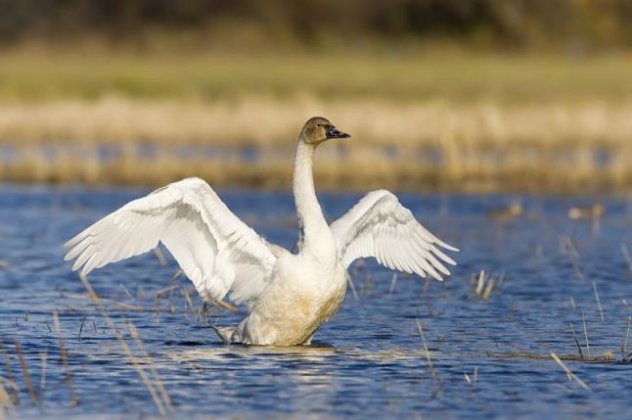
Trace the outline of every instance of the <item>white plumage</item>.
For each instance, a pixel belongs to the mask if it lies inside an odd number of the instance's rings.
[[[346,214],[329,227],[325,221],[314,191],[312,171],[312,157],[317,146],[328,139],[349,137],[323,118],[314,117],[306,123],[299,137],[294,174],[294,192],[302,237],[297,255],[267,242],[230,211],[205,181],[197,178],[190,178],[170,184],[142,198],[132,201],[89,227],[65,244],[71,248],[65,260],[77,259],[72,267],[85,275],[104,265],[147,252],[161,243],[168,249],[204,300],[221,300],[228,294],[234,303],[248,305],[250,315],[236,328],[216,328],[223,341],[265,345],[292,345],[309,344],[316,329],[338,309],[346,289],[346,269],[357,258],[375,257],[379,263],[389,268],[417,274],[425,278],[427,273],[438,280],[450,273],[444,265],[456,263],[439,249],[457,250],[438,239],[417,222],[410,211],[401,205],[393,194],[384,190],[370,192]]]
[[[88,228],[65,244],[72,248],[66,256],[67,260],[77,258],[72,268],[86,275],[96,268],[149,251],[162,242],[174,257],[203,299],[223,299],[228,292],[236,303],[248,303],[260,293],[268,279],[276,259],[266,242],[229,210],[205,181],[197,178],[189,178],[166,186],[142,198],[132,201]]]
[[[344,266],[347,267],[358,258],[375,257],[380,264],[389,268],[416,274],[424,278],[428,273],[438,280],[443,280],[442,276],[451,274],[442,263],[455,264],[455,261],[441,251],[440,247],[455,251],[457,249],[442,242],[417,222],[410,210],[402,206],[395,195],[385,190],[378,190],[368,194],[362,199],[347,213],[330,226],[336,240]]]

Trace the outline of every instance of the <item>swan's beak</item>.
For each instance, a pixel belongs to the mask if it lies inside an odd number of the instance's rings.
[[[351,137],[351,135],[346,133],[339,130],[335,127],[330,125],[327,129],[326,134],[327,139],[343,138],[347,138]]]

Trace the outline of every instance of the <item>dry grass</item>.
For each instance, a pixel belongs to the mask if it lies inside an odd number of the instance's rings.
[[[163,145],[189,145],[286,147],[291,146],[302,123],[312,115],[324,115],[354,135],[354,142],[375,146],[392,146],[404,151],[408,148],[425,147],[441,147],[448,151],[466,148],[474,150],[483,147],[499,151],[527,148],[563,151],[568,148],[615,148],[628,147],[632,128],[632,101],[618,103],[596,100],[581,102],[564,102],[541,104],[500,104],[496,102],[481,102],[462,104],[437,101],[404,102],[373,99],[320,100],[309,94],[284,99],[250,96],[228,101],[224,100],[209,102],[190,100],[140,100],[117,96],[109,96],[96,101],[70,100],[31,103],[17,102],[4,103],[0,108],[0,138],[7,144],[71,144],[88,145],[96,143],[123,145],[145,142]]]
[[[234,101],[203,102],[197,101],[143,101],[119,97],[109,97],[95,102],[76,100],[40,103],[9,103],[0,108],[0,138],[4,140],[0,150],[5,155],[0,168],[0,178],[5,181],[62,183],[79,182],[90,184],[144,184],[157,185],[186,176],[198,175],[217,185],[281,188],[289,186],[295,137],[303,121],[311,115],[325,115],[354,136],[348,142],[324,146],[319,152],[316,173],[322,188],[362,188],[382,186],[392,188],[478,191],[518,190],[559,192],[586,191],[628,191],[632,183],[632,103],[593,102],[538,105],[501,105],[493,103],[455,104],[436,102],[391,102],[377,99],[324,101],[305,96],[282,99],[249,97]],[[111,149],[112,159],[105,159],[100,154],[105,144]],[[244,149],[252,151],[254,158],[243,158]]]
[[[61,361],[64,368],[64,378],[69,391],[72,405],[76,406],[79,402],[75,389],[72,378],[72,374],[70,369],[68,352],[67,352],[61,330],[61,326],[57,312],[58,311],[53,311],[53,321],[55,332],[58,338],[59,344],[59,352]]]
[[[554,352],[550,352],[551,358],[563,369],[567,376],[569,380],[574,382],[578,385],[583,389],[587,391],[591,391],[590,387],[583,381],[573,373],[563,361]]]
[[[100,298],[95,292],[86,276],[80,275],[80,279],[85,288],[89,298],[93,302],[112,330],[119,344],[124,355],[127,356],[132,366],[137,372],[150,395],[161,416],[166,416],[168,412],[173,412],[171,400],[166,392],[162,381],[155,366],[144,345],[136,328],[130,323],[128,327],[138,349],[138,352],[134,352],[121,332],[108,314]],[[145,370],[145,366],[148,366],[150,373]]]
[[[14,344],[15,354],[17,355],[22,372],[24,382],[27,387],[29,395],[31,399],[34,404],[38,404],[37,396],[35,390],[27,364],[19,341],[16,337],[13,342]]]
[[[319,154],[317,174],[321,188],[368,188],[377,187],[485,192],[504,190],[564,192],[583,191],[630,191],[632,181],[632,62],[624,56],[598,57],[576,60],[560,57],[439,55],[350,56],[293,54],[244,56],[190,53],[133,54],[119,51],[46,51],[28,50],[4,51],[0,58],[0,177],[1,181],[104,184],[160,184],[186,176],[198,175],[217,185],[280,188],[289,186],[294,140],[301,125],[311,115],[325,115],[354,136],[348,143],[324,147]],[[116,158],[104,159],[100,153],[104,144],[115,149]],[[243,159],[243,148],[255,148],[258,159]],[[138,149],[153,148],[149,157]],[[188,149],[190,157],[183,157],[182,149]]]

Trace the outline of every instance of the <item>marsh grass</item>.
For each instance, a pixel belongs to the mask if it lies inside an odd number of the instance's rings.
[[[396,137],[372,137],[357,125],[358,136],[347,143],[323,146],[316,159],[315,175],[320,188],[332,189],[389,188],[485,192],[514,190],[558,192],[628,192],[632,184],[632,146],[621,138],[606,145],[587,141],[564,145],[559,143],[535,140],[529,143],[490,144],[482,133],[479,141],[473,141],[471,135],[459,137],[452,133],[447,141],[445,135],[428,133],[416,141],[411,137],[407,143]],[[201,145],[196,143],[174,145],[166,140],[131,140],[118,144],[73,140],[70,135],[65,142],[29,144],[25,141],[5,142],[0,148],[0,179],[11,182],[33,182],[63,184],[82,183],[89,185],[159,185],[188,176],[200,176],[216,186],[234,186],[264,188],[289,188],[291,181],[295,134],[266,135],[267,139],[283,139],[270,144],[253,144],[233,138],[232,145],[221,141]],[[298,127],[302,119],[294,118]]]
[[[9,394],[6,390],[3,383],[0,380],[0,418],[4,418],[3,413],[4,415],[4,410],[9,409],[13,409],[14,405],[12,400]]]
[[[137,303],[132,304],[120,302],[98,296],[85,276],[80,276],[87,293],[83,294],[64,294],[64,296],[82,303],[68,307],[72,312],[85,311],[86,315],[78,327],[78,338],[81,339],[81,332],[88,316],[101,317],[105,321],[110,340],[117,344],[124,363],[136,372],[141,379],[139,386],[145,387],[150,395],[158,413],[167,415],[176,411],[158,369],[141,338],[138,330],[132,322],[124,321],[117,326],[113,319],[125,319],[125,314],[158,312],[182,313],[184,317],[196,315],[196,322],[201,325],[209,321],[205,306],[194,304],[189,293],[193,289],[175,283],[153,292],[150,296],[135,296],[125,289],[125,295],[136,300],[156,301],[156,305]],[[540,361],[555,361],[571,381],[589,392],[591,387],[579,377],[584,375],[581,370],[573,372],[566,362],[573,362],[581,366],[585,364],[613,364],[628,363],[631,355],[627,355],[627,343],[632,317],[625,320],[627,328],[621,349],[624,357],[616,358],[611,351],[583,354],[572,324],[571,329],[579,354],[567,354],[543,348],[536,351],[498,352],[483,352],[489,359],[496,360],[514,359]],[[23,404],[17,398],[21,390],[31,391],[38,396],[37,405],[44,406],[44,385],[40,386],[38,394],[29,383],[24,375],[20,375],[18,383],[12,370],[9,351],[0,338],[0,348],[5,358],[5,378],[0,378],[0,414],[2,410],[9,415]],[[441,369],[444,363],[437,363],[427,345],[432,344],[427,337],[428,329],[416,318],[416,332],[419,336],[422,352],[406,355],[410,357],[422,359],[434,386],[432,390],[433,398],[442,392],[447,371]],[[53,312],[53,332],[59,339],[60,358],[66,375],[66,385],[72,390],[71,370],[74,364],[70,362],[71,357],[66,350],[62,339],[61,326],[58,314]],[[486,372],[475,367],[472,373],[463,373],[464,381],[473,386],[487,379]],[[581,310],[587,349],[590,345],[584,314]],[[398,279],[394,275],[388,293],[399,293],[395,287]],[[360,281],[369,278],[369,273],[354,272],[354,276]],[[292,352],[296,349],[265,349],[264,352]],[[25,364],[20,358],[21,351],[16,346],[12,357]],[[495,293],[487,295],[486,299],[495,300],[502,289],[494,289]],[[376,360],[384,356],[371,350],[371,356]],[[231,310],[231,308],[218,305],[218,310]],[[40,357],[43,371],[47,362]],[[377,293],[370,288],[364,293]],[[496,284],[503,284],[501,275]],[[441,351],[436,352],[441,362]],[[435,346],[441,347],[441,342],[435,342]],[[480,272],[479,277],[489,277]],[[45,380],[42,373],[40,380]],[[432,319],[432,311],[428,311]],[[600,319],[598,313],[596,321]]]
[[[571,100],[601,97],[617,100],[632,97],[632,62],[624,54],[580,57],[545,55],[520,55],[445,53],[434,51],[420,51],[416,54],[393,51],[389,54],[338,53],[304,54],[298,52],[237,54],[197,51],[167,52],[143,52],[71,45],[66,49],[43,47],[4,49],[0,57],[0,97],[22,100],[51,100],[69,97],[93,99],[112,93],[139,98],[232,98],[252,93],[275,97],[281,97],[309,91],[319,98],[384,97],[402,101],[423,98],[439,98],[460,101],[494,98],[505,102],[546,101],[564,98]]]
[[[623,343],[621,349],[622,354],[627,355],[628,352],[627,349],[628,340],[630,332],[630,329],[632,325],[632,316],[629,316],[627,326],[625,338]]]
[[[578,384],[582,388],[587,391],[591,392],[591,388],[568,368],[568,366],[562,361],[558,355],[551,351],[550,355],[553,360],[562,368],[567,375],[568,379]]]
[[[15,353],[18,358],[20,367],[22,371],[23,380],[27,388],[29,396],[34,404],[38,404],[37,394],[36,394],[31,377],[24,355],[21,345],[17,338],[13,341]]]
[[[95,292],[86,276],[80,275],[80,279],[85,288],[89,298],[94,304],[101,315],[106,321],[111,328],[120,346],[123,353],[129,360],[131,364],[138,374],[150,395],[159,413],[164,416],[169,412],[173,412],[173,406],[152,360],[145,348],[136,328],[129,322],[128,329],[137,347],[138,352],[134,352],[125,338],[107,312],[101,301],[100,297]],[[144,367],[148,367],[150,373],[149,375]]]
[[[285,188],[289,186],[294,144],[300,126],[310,115],[325,115],[354,137],[338,147],[322,147],[316,173],[323,189],[388,187],[483,192],[509,190],[561,192],[578,191],[630,191],[632,182],[632,62],[622,55],[572,59],[563,57],[441,54],[379,56],[356,54],[341,55],[267,54],[244,55],[185,53],[134,54],[123,51],[24,50],[4,51],[0,58],[0,180],[16,182],[159,185],[188,175],[198,175],[219,186]],[[244,158],[244,150],[253,152],[257,159]],[[149,146],[151,154],[141,152]]]
[[[427,362],[428,369],[431,374],[433,378],[436,378],[436,375],[434,367],[432,361],[430,353],[428,350],[423,328],[420,320],[416,318],[416,322],[418,329],[419,334],[421,338],[425,354],[426,354]]]
[[[64,341],[61,330],[61,324],[56,310],[53,314],[53,321],[55,333],[58,339],[59,351],[60,358],[64,369],[64,380],[68,388],[70,395],[71,405],[76,406],[79,402],[75,389],[73,382],[72,375],[70,368],[69,357]]]

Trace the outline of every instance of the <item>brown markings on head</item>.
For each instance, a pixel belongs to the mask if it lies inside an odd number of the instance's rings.
[[[350,135],[337,129],[330,121],[325,118],[316,116],[309,119],[305,124],[302,130],[299,138],[306,144],[317,145],[329,139],[342,139],[351,137]]]

